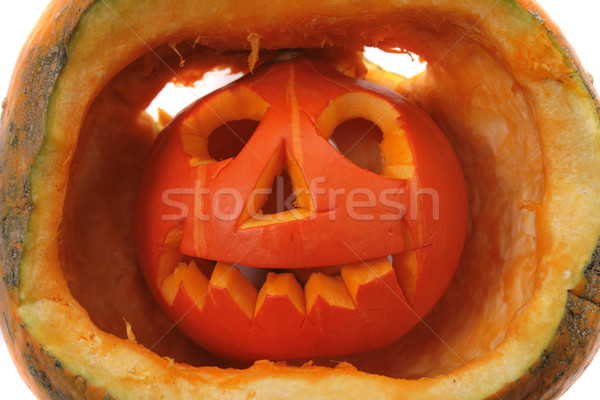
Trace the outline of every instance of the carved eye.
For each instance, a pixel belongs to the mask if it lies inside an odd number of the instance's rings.
[[[349,92],[332,99],[316,119],[317,132],[326,139],[349,160],[359,167],[387,177],[399,179],[409,179],[415,174],[412,150],[403,126],[399,121],[403,117],[395,103],[383,99],[363,92]]]
[[[355,118],[343,122],[334,129],[329,141],[342,155],[359,167],[378,174],[382,174],[383,166],[383,161],[380,146],[383,138],[383,134],[380,128],[374,122],[361,118]]]
[[[242,86],[219,92],[206,98],[189,111],[189,115],[181,125],[181,139],[184,152],[191,156],[190,165],[195,166],[216,161],[220,161],[234,157],[239,154],[257,128],[266,111],[268,104],[256,92]]]
[[[208,151],[209,155],[213,160],[220,161],[235,157],[239,154],[256,130],[260,122],[252,119],[242,119],[228,122],[220,126],[210,133],[208,140]]]

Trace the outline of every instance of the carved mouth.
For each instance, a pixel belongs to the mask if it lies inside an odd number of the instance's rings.
[[[397,336],[399,329],[408,330],[417,318],[411,306],[417,283],[417,261],[416,250],[351,264],[312,268],[284,269],[270,269],[238,265],[190,257],[180,253],[177,245],[180,228],[175,227],[168,236],[161,261],[166,262],[180,258],[172,272],[163,278],[160,287],[162,297],[169,307],[183,313],[178,322],[181,329],[200,343],[205,343],[208,349],[218,354],[224,346],[239,359],[254,359],[259,358],[288,359],[303,358],[307,354],[328,355],[331,347],[331,338],[335,338],[335,352],[352,352],[355,344],[369,340],[376,344]],[[287,343],[283,352],[277,343]],[[385,329],[389,326],[397,326],[397,329]],[[352,329],[359,324],[362,329]],[[383,334],[391,338],[377,336]]]
[[[161,291],[171,305],[185,277],[195,275],[214,287],[231,288],[243,288],[242,292],[248,294],[234,299],[249,317],[253,315],[261,308],[256,303],[266,295],[288,296],[293,304],[298,305],[298,309],[310,309],[316,297],[332,300],[331,304],[345,305],[349,308],[356,305],[356,293],[359,287],[377,279],[383,279],[387,274],[392,273],[401,291],[401,296],[410,304],[413,298],[416,284],[416,265],[410,265],[416,263],[413,251],[351,264],[291,269],[284,268],[278,269],[247,266],[184,256],[170,275],[163,280]],[[280,286],[282,281],[288,282],[285,286]],[[197,275],[202,273],[203,279]],[[299,306],[303,302],[305,307]],[[254,295],[251,286],[255,289]]]

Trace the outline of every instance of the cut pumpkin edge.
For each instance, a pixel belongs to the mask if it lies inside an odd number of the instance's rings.
[[[20,272],[21,285],[18,312],[24,324],[35,340],[67,368],[117,397],[143,397],[152,393],[142,393],[136,382],[176,382],[178,391],[193,393],[198,391],[198,385],[212,381],[201,390],[213,390],[206,396],[218,397],[224,392],[238,397],[247,390],[274,397],[281,396],[280,388],[272,383],[287,380],[291,369],[305,385],[288,387],[287,397],[317,395],[326,391],[350,398],[360,398],[365,395],[347,382],[361,378],[370,396],[392,396],[404,387],[435,397],[463,391],[472,397],[490,395],[524,374],[551,341],[565,310],[568,292],[578,283],[600,235],[598,228],[581,229],[578,234],[584,244],[577,249],[567,248],[558,256],[541,258],[540,264],[555,264],[566,258],[572,268],[541,271],[537,282],[538,288],[534,296],[512,323],[510,335],[492,352],[452,373],[441,377],[414,381],[398,380],[360,372],[344,365],[337,369],[321,367],[286,367],[268,362],[258,362],[252,367],[244,371],[223,370],[212,367],[195,368],[177,365],[171,377],[164,373],[169,362],[142,347],[100,331],[90,320],[86,312],[69,293],[65,281],[52,281],[45,272],[52,270],[57,277],[61,275],[54,232],[58,232],[64,197],[69,156],[76,144],[75,134],[77,122],[70,129],[60,130],[66,120],[50,120],[48,129],[51,139],[46,139],[31,175],[32,207]],[[68,76],[76,76],[77,67],[64,67],[50,110],[55,110],[77,80],[65,85]],[[76,56],[92,33],[82,26],[73,45],[69,44],[69,58]],[[582,209],[578,220],[598,217],[600,208],[596,202]],[[541,215],[552,214],[560,207],[560,202],[550,207],[551,199],[542,204]],[[551,246],[558,248],[562,245],[557,239],[562,229],[551,227]],[[465,383],[456,377],[473,374],[476,384],[471,387],[461,386]],[[111,356],[119,360],[119,366],[112,365],[113,370],[107,370],[102,362]],[[527,336],[531,332],[546,332],[532,343],[518,339]],[[600,137],[595,100],[596,127],[588,132],[591,139]],[[500,353],[507,360],[519,360],[518,365],[501,365]],[[588,195],[600,199],[600,188],[595,187]],[[97,348],[111,348],[109,352],[100,357]],[[50,8],[46,12],[46,20],[57,10]],[[590,104],[587,98],[580,108],[588,108]],[[65,326],[72,319],[80,324]],[[495,364],[498,368],[486,368],[488,363]],[[559,188],[547,187],[550,194]],[[64,132],[62,137],[54,136],[55,132]],[[114,34],[112,25],[106,34]],[[63,293],[62,298],[55,297],[55,293]],[[95,65],[90,75],[98,72]],[[555,221],[558,227],[566,222]],[[588,226],[595,225],[586,220]],[[104,39],[98,35],[98,42]],[[146,390],[153,390],[149,384]]]

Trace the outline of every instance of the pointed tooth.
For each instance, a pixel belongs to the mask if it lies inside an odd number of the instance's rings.
[[[355,304],[357,303],[357,295],[360,287],[384,276],[394,270],[388,258],[380,258],[354,264],[346,265],[341,267],[341,276]]]
[[[186,266],[182,281],[185,291],[197,307],[201,309],[203,308],[205,304],[209,281],[207,277],[202,273],[193,260]]]
[[[288,298],[293,305],[302,315],[306,315],[305,297],[303,289],[292,273],[269,273],[266,280],[258,294],[255,311],[255,315],[257,315],[268,297],[284,296]]]
[[[158,284],[162,284],[165,278],[170,275],[179,264],[179,263],[183,257],[183,255],[178,248],[168,248],[160,255],[159,259],[156,279]]]
[[[333,277],[322,273],[316,272],[311,275],[305,286],[306,308],[308,314],[310,311],[319,297],[320,297],[327,303],[332,306],[350,309],[356,309],[355,304],[346,286],[340,277]]]
[[[410,250],[392,256],[392,264],[395,270],[398,283],[402,289],[408,301],[412,304],[414,301],[418,277],[418,267],[417,252],[414,250]],[[414,241],[411,233],[408,227],[404,227],[403,236],[406,248],[414,248]]]
[[[181,261],[174,269],[172,273],[167,276],[163,281],[161,287],[161,292],[166,301],[171,305],[173,304],[176,296],[179,290],[181,282],[183,281],[184,276],[187,265]]]
[[[257,298],[257,290],[242,274],[238,268],[231,264],[218,262],[214,269],[210,280],[210,284],[215,287],[224,288],[229,294],[229,295],[245,314],[250,318],[253,316]]]
[[[197,267],[194,261],[191,261],[189,265],[180,262],[171,274],[165,278],[161,287],[161,292],[169,304],[173,304],[176,296],[179,291],[182,284],[187,294],[198,307],[203,308],[208,287],[208,279]]]
[[[416,251],[412,250],[398,254],[392,256],[393,260],[393,266],[395,270],[398,283],[402,289],[408,301],[412,304],[414,301],[418,277],[418,264]]]
[[[179,224],[172,228],[167,234],[164,241],[164,250],[159,258],[156,278],[159,285],[162,285],[164,279],[173,272],[176,267],[177,267],[183,256],[179,249],[183,235],[183,224]]]

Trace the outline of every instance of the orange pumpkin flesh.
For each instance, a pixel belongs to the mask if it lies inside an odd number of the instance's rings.
[[[264,64],[251,75],[195,103],[173,120],[158,137],[142,180],[137,210],[138,256],[150,288],[160,305],[188,336],[208,350],[230,359],[249,360],[264,358],[282,360],[340,355],[380,347],[401,337],[429,311],[447,287],[458,263],[466,231],[466,196],[462,174],[450,146],[432,121],[403,98],[374,85],[345,76],[315,57]],[[375,121],[383,130],[381,150],[362,156],[383,159],[381,176],[349,163],[328,141],[339,124],[359,118]],[[219,161],[209,151],[224,133],[216,130],[231,120],[260,120],[253,135],[240,134],[248,141],[234,157]],[[262,213],[271,185],[285,165],[289,172],[297,208],[272,214]],[[312,269],[303,289],[292,274],[271,275],[266,286],[260,281],[253,286],[238,270],[237,264],[291,270],[316,266],[336,268],[338,277],[326,275],[327,268]],[[344,133],[353,131],[349,124],[337,140],[349,142]],[[357,131],[354,147],[368,131]],[[209,260],[218,260],[213,270]],[[276,58],[290,57],[284,52]]]
[[[217,359],[185,339],[157,309],[136,265],[133,244],[132,202],[141,167],[153,138],[153,124],[140,113],[161,86],[160,70],[151,54],[135,64],[131,61],[147,50],[126,35],[125,25],[147,38],[162,37],[154,45],[190,36],[211,47],[244,48],[248,34],[226,19],[236,14],[226,3],[206,22],[189,2],[181,1],[176,8],[166,2],[131,13],[107,2],[124,20],[111,25],[111,11],[97,5],[87,12],[69,46],[67,65],[62,69],[47,112],[21,113],[24,96],[9,97],[2,129],[16,143],[15,154],[2,161],[20,174],[3,176],[6,181],[5,204],[16,204],[22,213],[7,212],[13,238],[23,236],[23,221],[29,221],[29,233],[22,260],[17,245],[5,237],[3,250],[9,263],[5,276],[20,276],[19,284],[10,286],[3,308],[16,317],[7,321],[16,347],[29,350],[15,358],[50,378],[33,382],[38,393],[48,398],[62,392],[77,397],[101,397],[107,390],[112,397],[173,398],[202,394],[209,398],[286,397],[331,397],[445,398],[450,393],[469,398],[484,398],[497,392],[504,398],[541,398],[562,392],[572,380],[596,339],[592,329],[598,326],[597,307],[593,302],[593,267],[576,293],[566,292],[577,284],[597,238],[596,183],[597,112],[582,79],[543,24],[516,3],[500,1],[491,11],[485,2],[421,2],[406,9],[403,5],[360,3],[380,11],[364,22],[354,17],[356,4],[339,3],[325,14],[316,3],[293,9],[288,6],[257,10],[250,4],[244,8],[244,25],[259,33],[263,47],[318,47],[325,36],[339,47],[378,42],[383,47],[406,46],[436,65],[419,82],[390,82],[432,116],[450,140],[461,163],[468,184],[470,221],[464,255],[449,289],[423,324],[390,346],[343,358],[360,369],[310,366],[300,368],[261,362],[243,370],[213,368],[245,366]],[[227,57],[196,46],[201,63],[178,46],[194,76],[219,64],[241,69],[248,53]],[[47,137],[40,157],[33,143],[18,144],[26,125],[43,137],[41,117],[47,116]],[[154,34],[153,15],[168,16],[179,23],[169,38]],[[19,194],[25,171],[35,158],[37,167],[31,177],[33,210]],[[39,31],[52,48],[59,40],[52,32],[71,32],[61,21]],[[16,93],[33,82],[34,73],[27,69],[14,84]],[[95,165],[129,183],[118,188],[92,166]],[[127,341],[122,317],[130,322],[141,346]],[[74,25],[82,10],[67,8],[60,15]],[[475,20],[480,22],[477,30],[455,45]],[[120,45],[103,51],[113,34],[120,38]],[[290,22],[317,21],[309,27],[286,29],[295,24]],[[118,142],[123,150],[94,153],[93,148],[115,148]],[[54,88],[55,74],[44,82]],[[175,55],[169,65],[176,67],[180,59]],[[166,331],[170,337],[153,346]],[[158,355],[175,357],[175,365]],[[319,365],[333,365],[329,360],[316,360]],[[119,171],[117,162],[133,167]],[[583,191],[590,197],[565,194]],[[578,360],[563,368],[564,359]],[[62,204],[66,187],[70,200]],[[96,190],[95,200],[85,190]],[[57,3],[54,14],[64,7]]]

